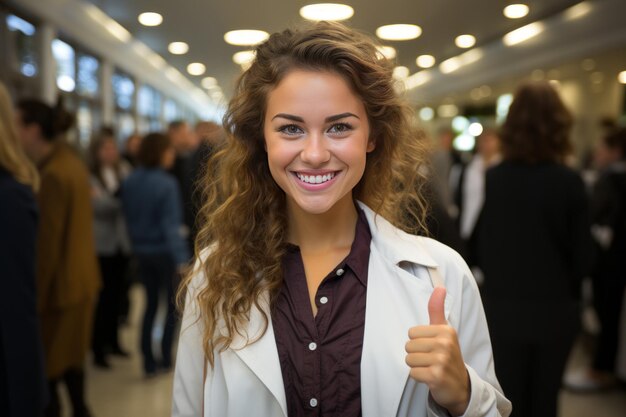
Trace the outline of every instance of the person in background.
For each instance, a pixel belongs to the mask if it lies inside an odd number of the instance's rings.
[[[424,229],[425,202],[421,193],[425,179],[420,169],[425,161],[424,146],[412,124],[413,111],[396,93],[391,63],[378,57],[373,41],[339,23],[320,22],[294,30],[284,30],[257,47],[255,60],[239,79],[224,119],[228,137],[226,145],[215,154],[216,178],[205,178],[208,192],[198,242],[199,256],[180,293],[186,300],[177,356],[172,417],[297,416],[382,416],[415,417],[461,415],[507,417],[511,406],[500,390],[493,369],[488,331],[475,281],[459,255],[438,242],[404,232]]]
[[[616,374],[616,361],[618,354],[620,323],[626,284],[626,128],[616,128],[605,135],[597,146],[594,156],[594,165],[599,172],[598,178],[592,189],[591,204],[592,233],[597,254],[591,276],[593,287],[593,305],[600,323],[600,329],[591,366],[581,372],[572,373],[566,377],[565,382],[567,388],[578,391],[589,391],[610,388],[619,383]]]
[[[464,164],[460,154],[455,150],[453,146],[455,134],[448,126],[439,130],[437,138],[437,142],[432,157],[432,184],[435,198],[439,198],[439,203],[442,208],[446,210],[454,222],[458,221],[459,208],[456,205],[454,197],[456,194]]]
[[[130,173],[132,168],[126,161],[120,158],[115,138],[112,132],[102,132],[99,136],[95,137],[90,147],[90,162],[92,193],[92,201],[94,209],[94,228],[97,252],[103,284],[96,309],[92,347],[94,354],[94,362],[98,367],[110,368],[107,358],[108,353],[125,357],[129,355],[120,347],[118,335],[118,320],[121,302],[125,297],[128,261],[130,253],[130,244],[120,201],[117,195],[121,183]]]
[[[33,192],[38,191],[39,177],[35,167],[26,156],[18,139],[11,100],[5,86],[0,83],[0,270],[0,415],[8,417],[20,417],[24,416],[41,417],[46,403],[46,383],[39,323],[36,306],[35,271],[35,253],[38,212]]]
[[[94,304],[100,287],[100,278],[95,249],[93,230],[93,213],[88,169],[61,137],[72,125],[73,117],[64,110],[60,98],[55,108],[35,99],[25,99],[17,103],[17,119],[18,132],[28,156],[38,166],[41,179],[41,185],[37,197],[40,213],[37,242],[37,300],[46,360],[46,371],[51,399],[46,411],[46,416],[62,416],[57,385],[60,381],[64,382],[68,392],[75,417],[91,416],[85,401],[85,381],[84,366],[87,353],[91,344]]]
[[[548,82],[522,84],[516,92],[500,134],[503,162],[487,171],[484,203],[478,233],[478,262],[485,278],[481,289],[493,344],[496,371],[504,389],[514,405],[513,416],[557,417],[558,395],[565,365],[579,327],[581,281],[589,270],[591,247],[588,204],[583,183],[579,175],[563,164],[572,147],[568,136],[573,120],[558,94]]]
[[[484,200],[486,171],[490,168],[496,165],[501,161],[500,146],[500,140],[496,131],[492,129],[485,129],[481,135],[477,137],[476,152],[464,170],[462,177],[460,188],[459,221],[459,229],[461,238],[465,241],[467,249],[467,260],[470,266],[476,266],[476,251],[475,230],[480,214]],[[475,277],[478,279],[482,272],[474,270]]]
[[[176,154],[174,162],[169,171],[177,180],[179,186],[184,219],[184,236],[190,248],[193,243],[191,235],[194,228],[196,211],[193,206],[193,199],[194,185],[197,173],[194,164],[194,155],[198,150],[202,142],[202,137],[191,130],[188,123],[183,120],[177,120],[171,122],[168,126],[168,136]]]
[[[200,187],[204,177],[214,178],[214,167],[207,165],[210,158],[217,149],[224,142],[224,131],[222,127],[214,122],[204,121],[199,121],[195,127],[194,132],[197,137],[199,144],[191,155],[190,164],[191,162],[190,175],[192,184],[191,197],[191,212],[189,215],[191,221],[191,225],[189,241],[192,249],[198,232],[198,227],[199,221],[198,217],[202,204],[202,191]]]
[[[138,261],[140,278],[145,288],[147,301],[143,321],[141,339],[141,347],[145,375],[152,378],[159,369],[169,370],[172,363],[172,348],[173,336],[176,325],[176,318],[174,294],[177,288],[177,274],[182,270],[189,259],[189,254],[186,242],[181,235],[183,217],[178,183],[167,171],[172,167],[176,153],[168,137],[159,133],[152,133],[143,138],[139,152],[139,167],[122,183],[121,194],[124,212],[133,249]],[[164,289],[167,295],[167,312],[161,344],[161,360],[157,363],[152,347],[152,336],[155,316],[158,309],[160,292]]]
[[[133,167],[136,167],[138,164],[137,158],[142,138],[138,133],[134,133],[126,139],[124,147],[124,151],[122,155],[123,159]]]

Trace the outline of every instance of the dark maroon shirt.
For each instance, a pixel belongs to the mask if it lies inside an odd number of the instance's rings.
[[[333,269],[322,281],[315,296],[318,313],[313,317],[302,258],[298,246],[290,245],[283,260],[284,283],[272,312],[272,319],[286,395],[288,417],[310,416],[339,417],[361,417],[361,400],[360,367],[364,333],[368,269],[371,235],[365,214],[358,208],[358,216],[355,238],[348,256]]]

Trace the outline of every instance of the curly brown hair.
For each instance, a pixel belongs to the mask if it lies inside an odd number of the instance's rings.
[[[517,90],[505,121],[500,132],[502,152],[505,159],[528,163],[549,162],[563,162],[565,158],[572,150],[569,135],[573,121],[571,114],[565,106],[557,92],[549,82],[528,82],[520,86]]]
[[[267,41],[256,48],[256,57],[250,68],[241,75],[223,121],[228,138],[208,163],[215,168],[202,180],[204,205],[200,213],[201,230],[195,244],[197,265],[187,276],[179,293],[179,306],[195,277],[201,281],[197,292],[188,291],[199,308],[199,318],[204,328],[203,347],[209,363],[214,365],[214,351],[227,349],[237,334],[243,335],[252,306],[260,308],[267,298],[272,305],[282,285],[281,257],[285,254],[287,227],[285,194],[274,181],[270,173],[263,133],[267,96],[291,70],[303,70],[331,72],[340,75],[363,101],[371,128],[371,137],[377,143],[374,151],[368,153],[364,175],[353,191],[353,196],[403,230],[415,233],[425,230],[424,221],[426,205],[421,193],[425,181],[421,167],[425,160],[426,143],[413,121],[413,111],[394,91],[391,63],[377,55],[376,45],[367,37],[338,23],[320,22],[298,30],[287,30],[272,35]],[[270,319],[264,314],[266,331]]]

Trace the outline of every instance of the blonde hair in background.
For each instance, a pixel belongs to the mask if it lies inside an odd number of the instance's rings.
[[[19,182],[30,187],[36,192],[39,186],[39,178],[38,173],[35,167],[25,154],[18,137],[16,129],[14,111],[11,99],[5,86],[0,82],[0,166],[6,170]]]
[[[375,44],[367,37],[341,24],[321,22],[298,30],[287,30],[272,35],[267,42],[257,47],[255,61],[240,77],[224,119],[227,139],[207,164],[212,168],[202,181],[204,205],[198,220],[201,226],[196,242],[197,267],[188,274],[179,293],[179,306],[196,275],[201,274],[206,278],[194,296],[199,308],[199,320],[204,330],[203,345],[208,362],[214,364],[214,352],[227,350],[238,333],[247,338],[249,343],[255,343],[244,332],[252,306],[260,307],[268,295],[271,306],[283,283],[281,260],[285,252],[287,227],[285,193],[278,187],[270,173],[264,144],[263,125],[268,95],[290,71],[300,69],[338,74],[363,101],[371,127],[371,137],[377,147],[368,155],[364,175],[353,191],[354,198],[362,201],[399,228],[415,233],[425,230],[426,203],[421,194],[425,179],[420,168],[424,164],[426,147],[422,134],[413,124],[413,110],[396,94],[391,63],[378,55]],[[270,318],[264,312],[265,332]]]

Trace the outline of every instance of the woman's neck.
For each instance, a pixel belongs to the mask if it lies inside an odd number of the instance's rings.
[[[288,241],[299,246],[302,252],[311,252],[316,253],[351,246],[355,236],[355,231],[358,214],[351,195],[347,195],[333,206],[328,212],[320,214],[313,214],[303,211],[294,201],[288,200],[287,204],[289,229],[288,236]]]

